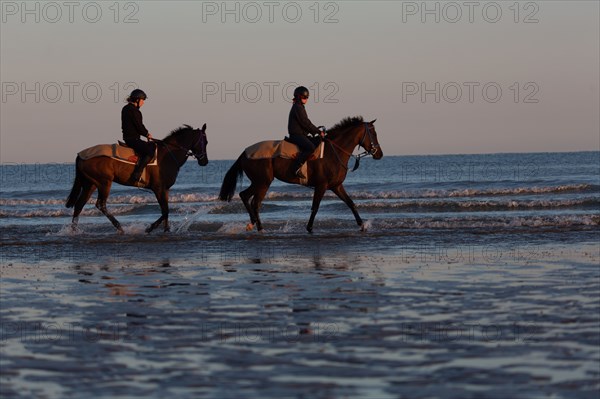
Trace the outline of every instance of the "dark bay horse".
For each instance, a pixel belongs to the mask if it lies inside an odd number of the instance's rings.
[[[164,221],[164,232],[169,231],[168,214],[169,214],[168,201],[169,190],[176,180],[179,170],[191,154],[196,158],[200,166],[208,165],[207,150],[206,124],[199,130],[186,125],[173,131],[163,140],[156,140],[158,149],[157,157],[158,165],[147,167],[148,175],[148,181],[145,187],[153,191],[159,203],[161,210],[161,216],[145,230],[148,234]],[[109,213],[106,207],[106,203],[113,181],[126,186],[135,165],[122,162],[108,157],[102,156],[84,160],[78,156],[76,160],[76,174],[73,186],[66,203],[67,208],[74,207],[72,223],[73,230],[77,226],[79,214],[97,187],[98,195],[96,206],[112,223],[119,232],[123,233],[122,227],[113,215]]]
[[[308,232],[312,232],[314,220],[321,201],[326,191],[331,190],[350,208],[359,226],[363,227],[363,222],[359,215],[355,205],[343,187],[343,183],[346,177],[348,169],[347,165],[354,149],[359,145],[375,159],[381,159],[383,154],[378,141],[374,125],[375,120],[368,122],[363,121],[363,117],[345,118],[329,130],[326,138],[323,158],[314,160],[308,162],[308,186],[313,187],[314,192],[310,218],[306,227]],[[256,225],[259,232],[263,229],[259,214],[259,208],[274,178],[293,184],[300,184],[299,180],[292,171],[292,164],[293,160],[280,158],[249,160],[244,151],[226,174],[218,198],[225,201],[230,201],[234,195],[238,179],[245,173],[251,182],[250,186],[239,194],[250,216],[249,231]]]

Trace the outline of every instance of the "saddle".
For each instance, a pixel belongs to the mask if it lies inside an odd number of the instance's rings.
[[[245,152],[247,159],[271,159],[275,158],[296,159],[300,151],[297,145],[285,140],[270,140],[259,142],[246,148]],[[322,158],[322,149],[324,145],[323,141],[317,147],[308,160],[313,160]]]
[[[79,157],[84,160],[102,156],[106,156],[124,163],[135,164],[137,163],[138,158],[133,149],[129,147],[124,143],[119,141],[118,143],[112,144],[101,144],[83,150],[78,153]],[[153,159],[147,166],[157,166],[157,151],[156,149]]]

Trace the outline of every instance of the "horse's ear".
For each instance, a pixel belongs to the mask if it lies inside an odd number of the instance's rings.
[[[377,119],[372,120],[374,121],[369,122],[370,124],[374,124]]]
[[[202,129],[200,130],[205,131],[206,129],[206,123],[204,123]]]

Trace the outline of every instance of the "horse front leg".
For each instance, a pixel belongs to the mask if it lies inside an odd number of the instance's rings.
[[[153,223],[146,229],[146,233],[150,233],[164,221],[164,232],[170,232],[170,228],[168,218],[169,213],[168,200],[168,191],[163,192],[155,193],[161,209],[161,216]]]
[[[317,186],[315,189],[313,197],[313,201],[311,209],[311,215],[308,223],[306,228],[309,233],[312,233],[313,226],[314,220],[318,211],[321,201],[326,191],[326,187]]]
[[[96,206],[111,222],[116,229],[117,229],[118,233],[123,234],[124,232],[120,224],[117,220],[107,209],[106,204],[110,191],[112,181],[103,181],[104,184],[98,185],[98,198],[96,202]]]
[[[333,192],[349,207],[353,214],[358,225],[363,229],[363,222],[354,203],[350,197],[345,190],[345,189],[341,183],[340,185],[333,188],[330,190]]]
[[[117,230],[119,234],[123,234],[124,232],[122,228],[120,223],[107,209],[106,204],[106,200],[104,200],[98,199],[96,202],[96,206],[111,222]]]

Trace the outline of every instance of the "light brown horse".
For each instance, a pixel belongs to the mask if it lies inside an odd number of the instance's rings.
[[[191,154],[196,158],[200,166],[208,165],[207,150],[206,124],[199,130],[187,125],[173,131],[163,140],[153,140],[158,143],[157,160],[158,166],[147,166],[148,181],[144,187],[153,191],[161,208],[161,216],[145,230],[148,234],[164,221],[164,232],[169,231],[168,214],[169,214],[168,201],[169,190],[176,180],[179,170]],[[131,185],[127,183],[133,171],[134,165],[103,156],[83,160],[78,156],[76,160],[76,174],[73,186],[66,203],[67,208],[74,207],[72,226],[73,230],[77,226],[79,214],[97,187],[98,195],[96,206],[112,223],[119,233],[124,233],[121,225],[112,214],[107,211],[106,204],[113,181],[123,185]]]
[[[364,147],[366,153],[354,157],[359,160],[361,156],[372,155],[374,159],[381,159],[383,155],[374,126],[375,120],[366,123],[361,116],[345,119],[329,130],[325,142],[324,155],[322,159],[308,161],[308,181],[307,185],[314,188],[314,192],[310,218],[306,227],[308,232],[312,232],[314,220],[325,192],[330,189],[350,208],[355,217],[357,224],[362,228],[363,224],[355,205],[343,187],[343,183],[346,177],[348,169],[347,165],[354,149],[358,146]],[[244,151],[226,174],[220,192],[219,199],[230,202],[234,194],[238,180],[244,172],[251,182],[250,186],[239,194],[250,216],[249,231],[256,225],[259,232],[263,229],[259,214],[259,209],[272,181],[276,178],[282,181],[293,184],[301,184],[292,169],[293,160],[280,158],[266,159],[248,159]]]

